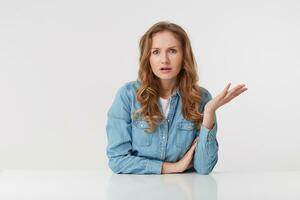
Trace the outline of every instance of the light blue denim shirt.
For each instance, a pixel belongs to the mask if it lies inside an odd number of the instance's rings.
[[[118,91],[107,114],[107,120],[106,129],[108,144],[106,149],[106,153],[108,157],[110,169],[115,173],[138,174],[161,174],[162,166],[162,162],[176,162],[181,159],[191,146],[194,139],[199,136],[198,142],[193,159],[193,167],[190,171],[195,171],[200,174],[208,174],[212,171],[218,160],[218,144],[216,136],[217,130],[217,121],[215,115],[215,122],[212,129],[208,129],[203,126],[197,131],[195,125],[190,121],[183,118],[181,109],[182,109],[181,97],[178,90],[171,96],[170,103],[170,109],[167,118],[161,122],[153,133],[146,133],[145,129],[149,127],[146,121],[138,118],[133,120],[132,113],[141,107],[140,103],[136,99],[136,93],[141,83],[137,80],[125,83]],[[202,93],[202,99],[200,105],[200,112],[203,113],[205,104],[212,98],[211,94],[205,88],[201,87]]]

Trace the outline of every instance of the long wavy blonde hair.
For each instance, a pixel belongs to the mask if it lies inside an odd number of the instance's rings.
[[[162,21],[153,25],[141,38],[139,44],[140,51],[139,64],[138,78],[141,84],[136,93],[136,99],[141,103],[141,108],[137,110],[133,113],[133,117],[136,118],[138,113],[149,125],[149,127],[146,132],[150,133],[155,131],[156,127],[164,118],[164,117],[160,111],[158,103],[160,92],[160,83],[159,79],[152,71],[149,59],[151,54],[152,40],[152,36],[156,33],[164,31],[169,31],[173,33],[176,38],[180,41],[183,53],[183,61],[181,70],[177,76],[177,80],[176,87],[178,87],[182,101],[182,114],[185,119],[190,120],[195,124],[197,129],[199,130],[203,119],[203,114],[201,113],[199,108],[201,99],[201,92],[200,88],[197,84],[198,80],[196,60],[195,61],[191,46],[187,33],[179,25],[166,21]]]

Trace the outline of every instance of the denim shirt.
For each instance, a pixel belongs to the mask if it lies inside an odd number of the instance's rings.
[[[118,90],[113,102],[107,113],[107,120],[106,129],[108,144],[106,150],[109,167],[114,173],[139,174],[161,174],[162,166],[163,162],[176,162],[180,160],[190,148],[194,139],[199,136],[193,159],[193,168],[188,171],[195,171],[200,174],[208,174],[212,171],[218,160],[218,143],[216,138],[217,128],[217,124],[216,115],[214,116],[215,120],[212,129],[208,129],[203,126],[198,131],[192,121],[184,119],[181,111],[182,107],[181,97],[178,89],[172,95],[170,101],[170,109],[167,118],[158,124],[154,132],[150,133],[145,132],[145,129],[149,127],[148,123],[140,118],[132,118],[132,113],[141,107],[140,103],[136,99],[136,93],[141,83],[137,80],[126,83]],[[201,87],[202,93],[202,98],[200,104],[200,112],[203,113],[205,104],[212,98],[211,94],[205,88]],[[162,110],[161,106],[158,107]]]

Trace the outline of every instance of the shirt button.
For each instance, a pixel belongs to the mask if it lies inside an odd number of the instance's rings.
[[[170,122],[169,118],[167,121]]]
[[[164,139],[165,139],[165,136],[161,137]]]

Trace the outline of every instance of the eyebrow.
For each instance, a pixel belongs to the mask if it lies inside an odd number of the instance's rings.
[[[170,46],[172,47],[167,47],[170,48],[177,48],[177,46]],[[154,48],[151,49],[161,49],[156,47]]]

